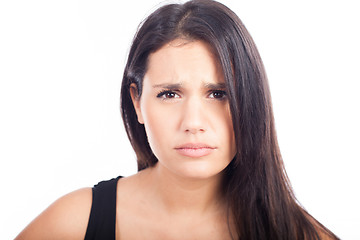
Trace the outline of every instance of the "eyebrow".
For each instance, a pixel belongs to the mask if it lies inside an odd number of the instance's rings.
[[[205,88],[210,89],[224,89],[226,88],[226,84],[224,83],[206,83],[205,86]]]
[[[173,84],[165,83],[163,84],[159,84],[153,85],[153,88],[163,88],[171,90],[173,90],[181,88],[182,84],[180,83]]]
[[[153,88],[163,88],[171,90],[175,90],[180,88],[184,85],[181,83],[177,83],[173,84],[167,83],[163,83],[165,84],[159,84],[153,85]],[[224,89],[226,88],[226,84],[224,83],[205,83],[204,86],[204,88],[209,89]]]

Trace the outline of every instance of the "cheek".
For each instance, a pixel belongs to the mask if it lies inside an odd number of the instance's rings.
[[[231,114],[229,109],[227,107],[226,109],[223,114],[224,114],[225,118],[222,119],[223,133],[223,137],[225,141],[228,144],[227,147],[232,160],[233,156],[234,157],[237,151],[236,148],[235,140],[235,136],[233,126]]]
[[[141,106],[145,129],[148,139],[148,141],[153,152],[158,159],[166,158],[170,154],[176,140],[182,139],[182,140],[186,139],[179,130],[181,124],[181,120],[184,116],[180,115],[183,111],[174,105],[170,107],[161,105],[162,104],[147,98]],[[223,157],[230,160],[235,156],[236,152],[235,140],[231,116],[228,107],[223,104],[215,105],[213,104],[209,106],[204,105],[202,115],[202,122],[207,129],[206,137],[212,139],[210,142],[213,141],[221,146]]]
[[[174,116],[170,113],[156,104],[150,102],[152,101],[147,101],[147,104],[144,104],[143,108],[143,112],[144,124],[149,143],[152,150],[155,155],[159,158],[161,156],[158,156],[166,147],[174,136],[174,131],[172,131],[174,122]]]

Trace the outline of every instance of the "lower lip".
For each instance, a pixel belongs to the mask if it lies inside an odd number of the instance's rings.
[[[195,158],[197,158],[205,156],[211,154],[214,150],[214,148],[177,148],[176,151],[180,154],[184,156]]]

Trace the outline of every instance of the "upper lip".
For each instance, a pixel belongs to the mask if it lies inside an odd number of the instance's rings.
[[[209,145],[204,143],[184,143],[186,144],[182,144],[175,147],[175,149],[191,149],[208,148],[215,149],[215,147]]]

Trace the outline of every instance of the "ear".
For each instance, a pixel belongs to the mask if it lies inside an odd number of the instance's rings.
[[[144,123],[141,111],[140,104],[140,97],[138,95],[138,91],[137,87],[135,83],[132,83],[130,86],[130,93],[134,108],[135,108],[135,113],[136,111],[138,121],[140,124],[144,124]]]

